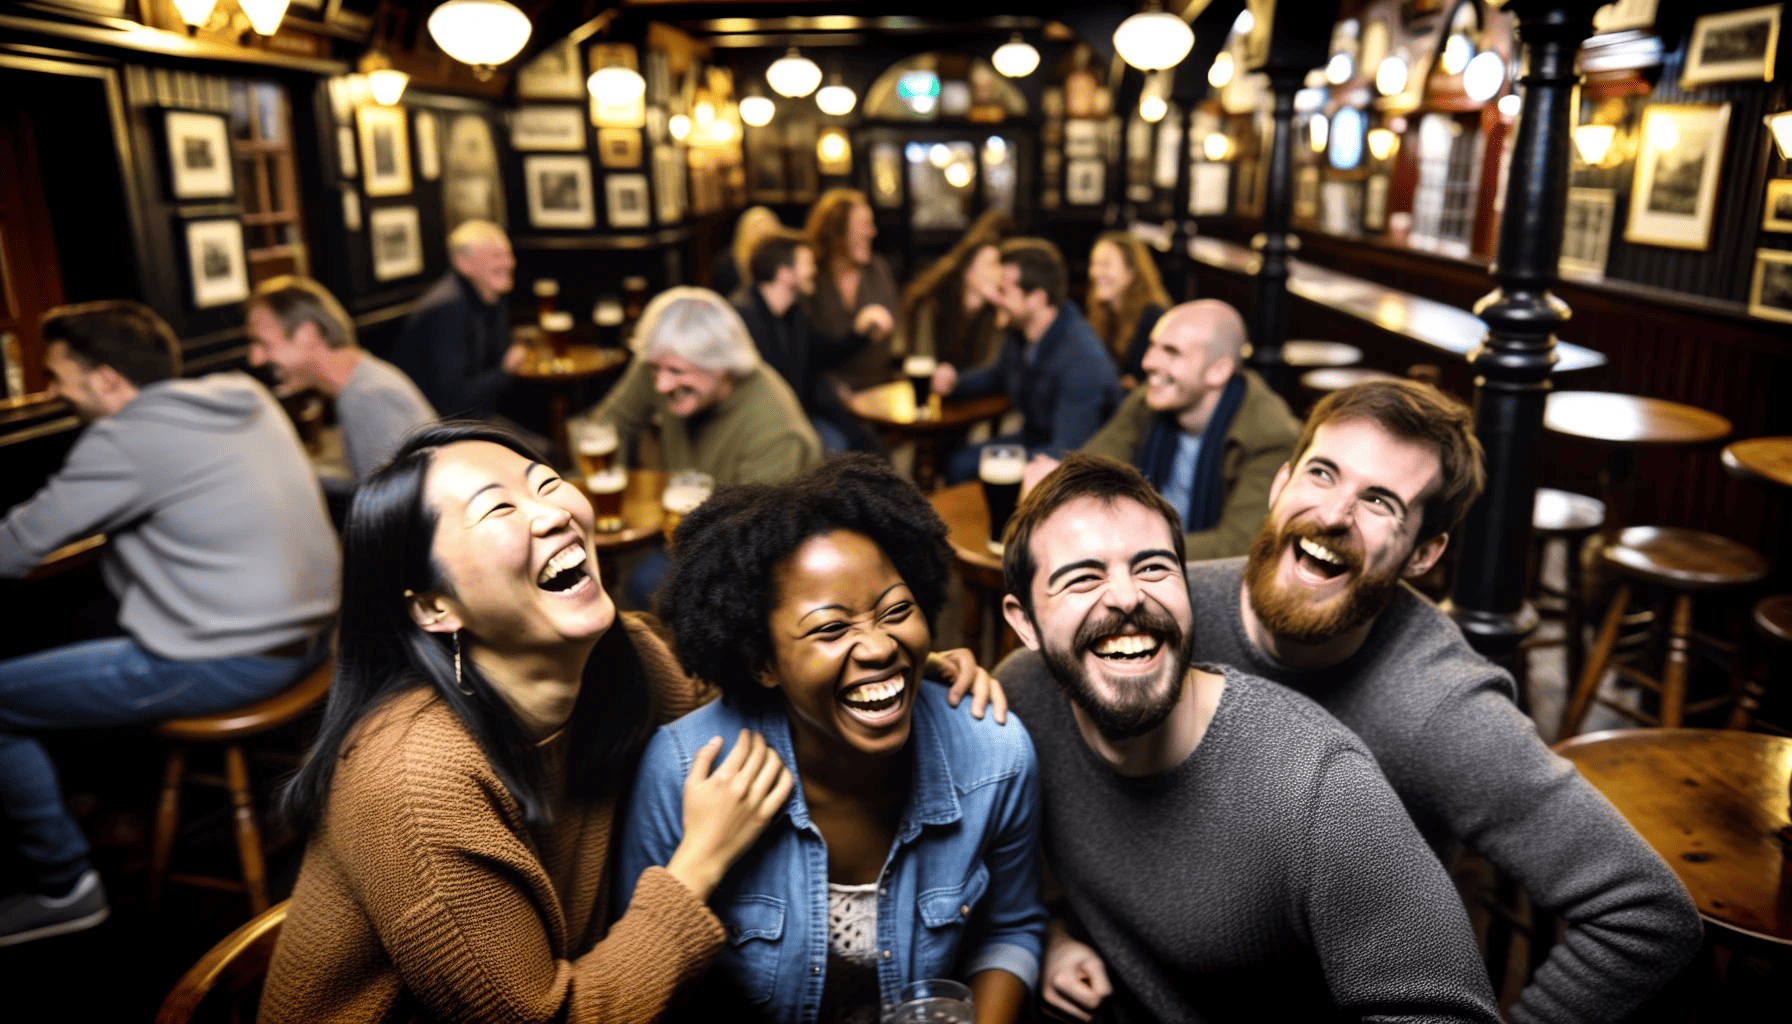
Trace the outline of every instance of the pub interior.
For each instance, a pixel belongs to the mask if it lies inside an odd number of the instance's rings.
[[[1177,1020],[1414,1013],[1417,1020],[1784,1020],[1792,1004],[1792,402],[1792,207],[1792,61],[1780,36],[1787,5],[1666,0],[1242,0],[964,5],[792,0],[9,0],[0,3],[0,714],[0,978],[23,1019],[306,1020],[444,1019]],[[1091,711],[1133,659],[1177,666],[1170,699],[1202,723],[1163,777],[1181,779],[1197,743],[1259,747],[1266,778],[1298,773],[1309,733],[1360,755],[1368,780],[1318,773],[1309,835],[1237,812],[1260,792],[1176,783],[1127,832],[1140,734],[1173,736],[1179,710],[1128,731]],[[1120,624],[1079,646],[1096,671],[1054,659],[1051,558],[1079,494],[1097,496],[1110,539],[1167,510],[1176,563],[1099,585]],[[826,699],[850,754],[810,761],[808,690],[780,624],[799,593],[848,615],[838,635],[892,643],[909,670]],[[496,666],[546,621],[557,638],[607,608],[576,664],[630,664],[639,703],[611,695],[536,713]],[[1384,582],[1325,667],[1297,673],[1256,581],[1282,551],[1305,587]],[[926,734],[874,770],[853,759],[911,718],[955,758],[1024,766],[956,790],[951,828],[897,817],[929,793]],[[352,765],[394,707],[444,728],[441,794]],[[507,533],[452,481],[514,464],[529,524]],[[805,837],[825,868],[828,918],[744,888],[800,875]],[[523,607],[506,620],[468,582],[521,544]],[[1362,478],[1334,533],[1304,532],[1297,496]],[[1230,917],[1306,898],[1280,948]],[[1092,878],[1077,833],[1139,836]],[[911,1019],[907,983],[950,977],[970,985]],[[883,572],[915,594],[896,611],[851,589]],[[989,814],[967,876],[929,879]],[[1457,674],[1478,680],[1425,717],[1406,714]],[[438,836],[382,803],[436,799]],[[1373,433],[1382,455],[1330,457],[1350,427]],[[766,739],[698,748],[721,717]],[[758,788],[702,790],[704,759]],[[920,672],[972,693],[936,710]],[[552,830],[592,814],[596,853]],[[1373,685],[1402,690],[1381,707],[1336,694]],[[1460,937],[1473,970],[1439,976]],[[852,907],[876,913],[854,947]]]

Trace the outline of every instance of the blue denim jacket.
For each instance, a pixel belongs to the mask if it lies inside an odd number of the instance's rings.
[[[915,770],[911,795],[880,877],[877,925],[882,1000],[893,1003],[900,988],[917,979],[970,976],[989,968],[1006,970],[1033,988],[1038,978],[1046,916],[1041,900],[1037,845],[1042,800],[1035,753],[1029,735],[1013,716],[1007,726],[970,717],[968,700],[955,710],[946,703],[944,686],[924,682],[916,696],[911,729]],[[784,809],[749,851],[731,868],[709,902],[729,935],[716,967],[748,1001],[773,1020],[814,1022],[820,1009],[828,951],[828,854],[822,835],[811,822],[799,779]],[[720,700],[659,729],[643,756],[616,852],[617,914],[626,908],[643,869],[668,862],[682,837],[682,788],[696,751],[714,735],[724,737],[723,758],[743,727],[760,732],[795,774],[797,769],[788,721],[782,708],[758,713]]]

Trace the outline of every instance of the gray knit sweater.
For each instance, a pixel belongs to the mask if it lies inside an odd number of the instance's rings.
[[[1565,920],[1566,933],[1509,1013],[1513,1022],[1561,1024],[1621,1020],[1681,969],[1699,949],[1702,925],[1689,895],[1665,863],[1595,789],[1542,742],[1532,722],[1514,706],[1512,677],[1472,651],[1453,622],[1407,586],[1377,622],[1359,653],[1323,673],[1292,673],[1259,652],[1244,632],[1240,607],[1243,558],[1189,564],[1188,577],[1195,618],[1195,660],[1231,665],[1294,688],[1319,702],[1367,744],[1420,830],[1446,862],[1462,842],[1523,885],[1534,901]]]
[[[1080,929],[1102,955],[1116,989],[1102,1011],[1109,1021],[1498,1021],[1497,1009],[1461,902],[1361,742],[1310,701],[1274,684],[1230,670],[1212,722],[1197,748],[1180,766],[1160,775],[1132,779],[1113,772],[1084,742],[1059,687],[1037,654],[1021,650],[996,672],[1037,747],[1045,798],[1045,849]]]

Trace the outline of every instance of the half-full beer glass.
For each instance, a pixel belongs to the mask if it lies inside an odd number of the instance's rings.
[[[625,524],[622,516],[623,496],[627,481],[627,470],[619,465],[612,465],[608,470],[586,477],[586,489],[591,494],[596,517],[595,528],[601,532],[611,533],[621,531]]]
[[[540,326],[548,341],[553,358],[557,361],[565,359],[567,355],[571,332],[574,323],[572,315],[564,311],[553,311],[540,317]]]
[[[1003,549],[1001,539],[1017,504],[1027,458],[1026,447],[1015,444],[990,444],[982,447],[979,464],[979,474],[989,515],[990,529],[989,549],[999,555]]]
[[[559,292],[559,282],[551,278],[538,278],[533,283],[533,292],[537,300],[538,312],[538,322],[549,314],[555,312],[557,308],[557,299]]]
[[[606,472],[616,464],[616,454],[619,447],[619,435],[614,425],[608,422],[588,421],[576,426],[574,430],[574,445],[581,475],[589,478]]]
[[[683,471],[672,475],[662,496],[663,528],[669,547],[675,533],[683,518],[709,498],[713,492],[715,484],[714,478],[708,474],[695,471]]]

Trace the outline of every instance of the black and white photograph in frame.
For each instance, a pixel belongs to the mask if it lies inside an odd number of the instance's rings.
[[[418,111],[412,117],[416,139],[417,172],[425,181],[435,181],[440,177],[441,167],[439,137],[439,123],[435,114],[428,111]]]
[[[1792,250],[1757,249],[1749,303],[1749,314],[1758,317],[1792,323]]]
[[[234,218],[188,221],[185,226],[186,239],[192,285],[192,296],[195,307],[203,309],[242,301],[248,298],[250,291],[241,223]]]
[[[1792,178],[1769,180],[1764,205],[1763,230],[1782,232],[1792,232]]]
[[[580,106],[525,106],[511,113],[511,128],[512,148],[520,151],[547,151],[584,152],[587,146],[586,112]]]
[[[1363,226],[1366,231],[1378,233],[1387,229],[1387,202],[1390,186],[1390,176],[1385,174],[1373,174],[1366,178],[1364,192]]]
[[[405,195],[412,191],[409,147],[405,108],[396,106],[367,105],[359,108],[357,112],[364,192],[370,197]]]
[[[685,191],[685,162],[681,151],[677,146],[655,146],[653,153],[653,166],[657,219],[663,225],[677,223],[683,219],[686,202]]]
[[[489,123],[481,115],[466,113],[455,115],[449,124],[442,191],[444,211],[443,231],[448,233],[469,219],[485,219],[504,226],[508,223],[505,194],[498,166],[496,145]]]
[[[418,209],[414,206],[374,208],[368,215],[368,234],[372,252],[373,273],[376,280],[387,281],[419,274],[424,270]]]
[[[1611,189],[1572,187],[1568,192],[1562,249],[1559,259],[1559,270],[1564,273],[1573,272],[1603,277],[1607,265],[1615,208],[1615,191]]]
[[[1102,155],[1102,125],[1099,121],[1083,119],[1074,119],[1066,122],[1063,149],[1066,157],[1071,159],[1098,158]]]
[[[1704,15],[1696,20],[1687,52],[1681,87],[1688,89],[1711,83],[1729,81],[1772,81],[1776,53],[1781,4],[1775,3],[1749,9]]]
[[[1070,205],[1099,205],[1105,201],[1105,163],[1098,159],[1071,159],[1066,162],[1065,168],[1064,201]]]
[[[524,159],[524,169],[528,212],[531,225],[540,228],[593,228],[596,224],[590,161],[585,156],[531,156]]]
[[[1645,109],[1639,133],[1628,220],[1624,236],[1628,242],[1697,250],[1708,248],[1730,112],[1730,104],[1718,106],[1656,105]]]
[[[601,167],[608,169],[634,169],[642,166],[642,136],[639,130],[627,129],[599,128],[597,132],[597,145]]]
[[[644,228],[649,226],[651,212],[649,206],[648,181],[644,174],[613,174],[606,177],[605,184],[607,218],[612,228]]]
[[[545,49],[531,62],[518,70],[516,80],[517,95],[523,97],[549,99],[584,99],[587,89],[577,45],[568,40],[562,41]]]
[[[231,149],[227,121],[223,116],[182,111],[167,111],[165,123],[170,167],[170,179],[173,196],[179,200],[232,197],[235,193],[233,170],[234,161]]]

